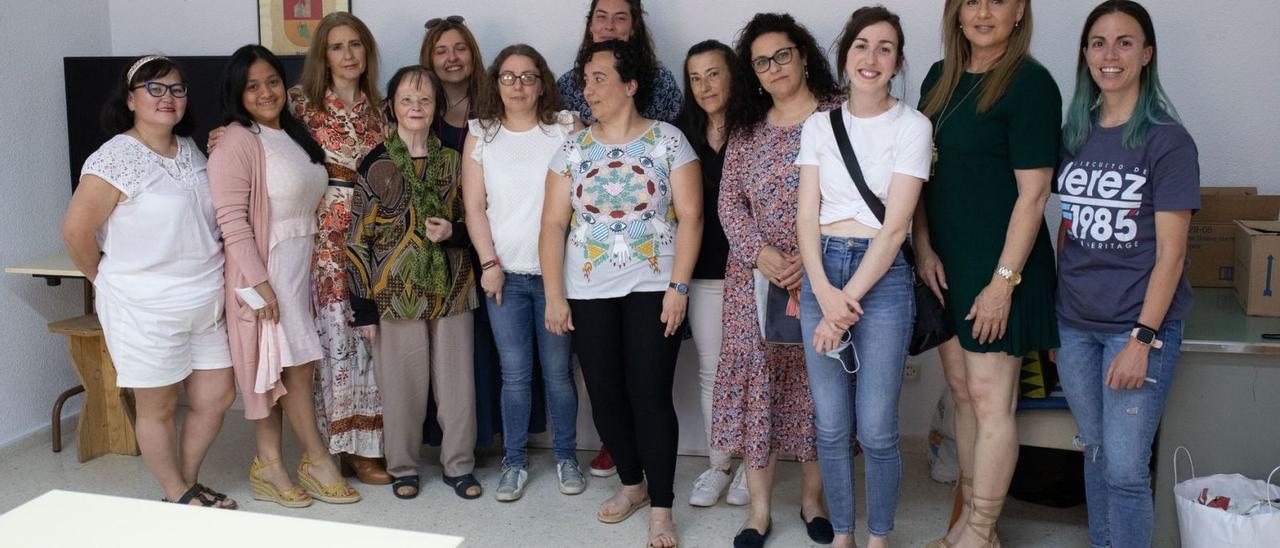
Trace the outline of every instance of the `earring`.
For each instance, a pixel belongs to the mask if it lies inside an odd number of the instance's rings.
[[[809,73],[806,65],[804,72],[804,78],[807,80],[809,77]]]
[[[1021,24],[1021,20],[1019,20],[1015,22],[1015,28],[1020,28]]]
[[[758,95],[762,95],[764,94],[763,89],[762,87],[758,87],[757,92]]]

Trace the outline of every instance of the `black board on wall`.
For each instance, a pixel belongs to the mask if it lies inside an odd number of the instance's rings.
[[[137,57],[64,57],[64,73],[67,113],[68,147],[70,161],[69,174],[73,191],[78,182],[84,160],[112,136],[103,131],[100,119],[101,109],[109,98],[115,82]],[[189,84],[188,109],[195,115],[196,127],[192,137],[203,151],[209,130],[221,124],[219,99],[224,71],[230,56],[173,56],[174,60],[183,68]],[[287,85],[293,85],[302,72],[303,56],[281,56]]]

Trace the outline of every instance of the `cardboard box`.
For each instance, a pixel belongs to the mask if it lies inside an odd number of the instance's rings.
[[[1236,229],[1234,220],[1276,220],[1280,213],[1280,196],[1259,196],[1255,187],[1204,187],[1201,191],[1201,209],[1192,217],[1188,242],[1189,278],[1191,285],[1197,287],[1233,287],[1235,256],[1234,238]]]
[[[1248,315],[1280,317],[1280,221],[1237,221],[1235,236],[1235,291],[1238,299]]]

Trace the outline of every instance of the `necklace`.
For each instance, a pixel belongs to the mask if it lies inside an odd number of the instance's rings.
[[[986,74],[984,74],[952,108],[949,112],[944,111],[937,124],[934,126],[932,152],[931,176],[935,173],[939,157],[937,143],[937,137],[942,126],[948,118],[958,110],[975,90],[979,88],[985,80]]]
[[[450,107],[446,110],[451,111],[456,108],[461,104],[469,98],[466,94],[457,101],[448,106]]]

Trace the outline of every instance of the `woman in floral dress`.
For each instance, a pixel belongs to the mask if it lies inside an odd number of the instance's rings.
[[[377,83],[378,56],[375,41],[363,22],[346,12],[335,12],[322,20],[307,56],[300,84],[288,90],[291,113],[305,124],[325,152],[329,184],[319,209],[319,231],[312,269],[316,301],[317,324],[324,353],[314,385],[317,421],[331,453],[342,455],[344,466],[352,468],[363,483],[386,484],[392,480],[378,460],[383,456],[381,396],[375,382],[371,352],[351,326],[346,268],[346,231],[351,222],[350,204],[357,168],[368,152],[384,141],[385,125]]]
[[[834,535],[826,514],[817,456],[813,406],[806,373],[804,349],[798,345],[764,344],[758,324],[753,269],[758,269],[774,284],[788,289],[799,288],[802,273],[796,233],[799,168],[794,164],[799,151],[802,122],[816,111],[837,108],[841,100],[827,61],[811,35],[788,15],[759,14],[747,24],[735,48],[741,73],[756,75],[739,79],[728,108],[729,133],[718,210],[730,246],[724,285],[724,337],[713,396],[712,445],[717,450],[744,455],[751,504],[748,518],[735,540],[735,545],[761,546],[771,530],[771,492],[777,455],[792,455],[803,463],[801,514],[810,537],[818,543],[830,543]]]

